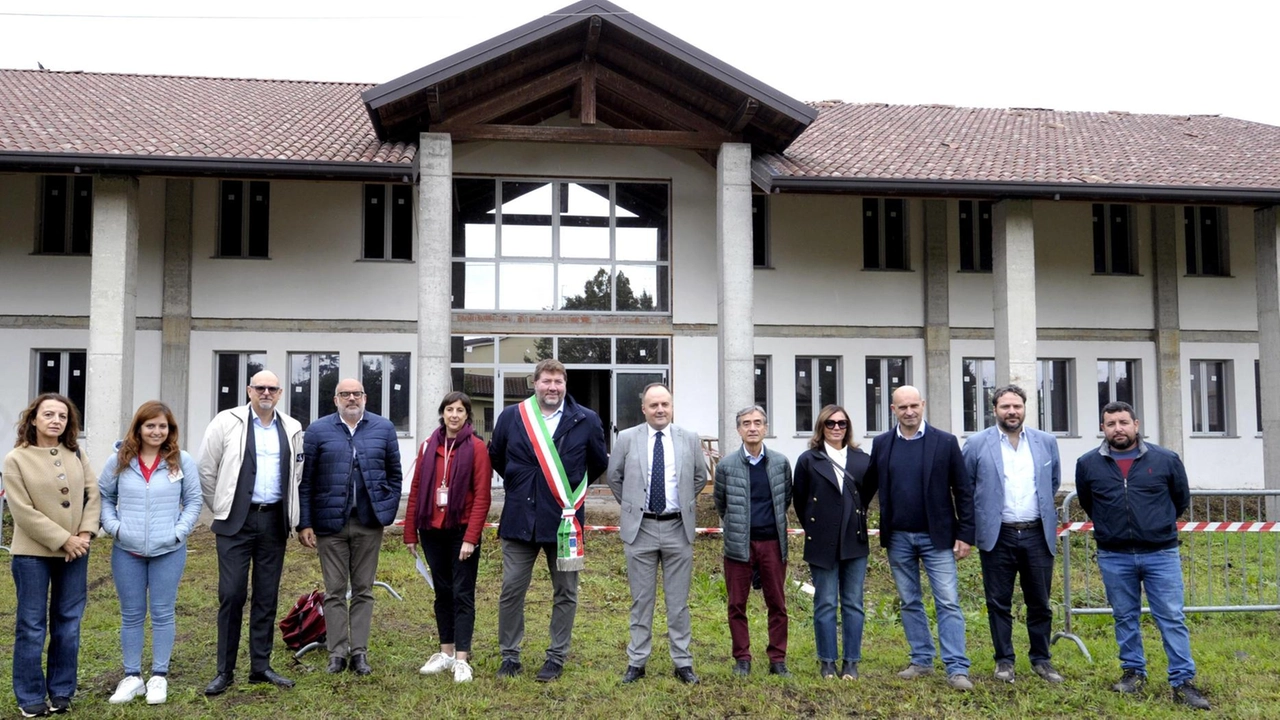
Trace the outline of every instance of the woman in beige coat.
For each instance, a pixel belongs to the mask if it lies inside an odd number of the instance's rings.
[[[67,711],[76,690],[80,625],[87,598],[87,572],[89,544],[99,527],[100,501],[95,475],[77,442],[80,423],[75,405],[64,396],[50,393],[37,397],[19,416],[15,448],[4,457],[3,481],[14,524],[11,565],[17,597],[16,626],[12,660],[14,692],[22,715],[28,717]],[[42,657],[46,636],[50,636],[47,666]]]

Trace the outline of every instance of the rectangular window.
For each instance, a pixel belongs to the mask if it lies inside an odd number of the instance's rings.
[[[963,398],[964,432],[969,433],[977,432],[995,424],[994,412],[991,404],[995,387],[995,361],[991,358],[962,358],[962,388]]]
[[[1257,431],[1260,435],[1263,431],[1262,407],[1260,373],[1260,361],[1254,360],[1255,380],[1255,400],[1256,422]]]
[[[907,222],[906,217],[906,201],[901,199],[865,198],[863,202],[863,225],[864,269],[909,270]]]
[[[364,189],[364,221],[362,259],[371,260],[412,260],[414,222],[413,207],[413,185],[365,184]]]
[[[1141,413],[1137,400],[1138,374],[1138,360],[1098,360],[1097,365],[1098,399],[1098,417],[1100,422],[1102,408],[1110,402],[1127,402],[1141,417]]]
[[[765,409],[767,415],[769,407],[770,373],[771,358],[767,356],[754,356],[754,396],[755,404]]]
[[[669,187],[667,183],[540,181],[455,179],[452,298],[454,309],[476,310],[606,312],[670,312]]]
[[[1100,274],[1137,274],[1136,251],[1132,230],[1131,209],[1129,205],[1094,203],[1092,207],[1092,218],[1094,257],[1094,272]]]
[[[336,406],[333,400],[339,378],[339,353],[289,353],[289,384],[287,389],[289,394],[289,414],[301,424],[304,430],[316,419],[336,412]]]
[[[362,381],[367,397],[366,410],[387,418],[394,424],[397,432],[406,434],[410,431],[409,422],[412,397],[410,381],[411,373],[411,353],[384,353],[380,354],[361,354]]]
[[[1227,245],[1226,211],[1222,208],[1186,206],[1184,210],[1184,228],[1187,274],[1205,276],[1229,276]]]
[[[961,271],[992,272],[993,262],[992,240],[993,234],[993,203],[989,201],[960,201],[958,205],[960,254]]]
[[[757,268],[769,268],[771,260],[769,252],[770,246],[770,196],[765,194],[753,194],[752,199],[753,227],[753,266]]]
[[[812,432],[814,420],[824,405],[839,403],[838,381],[839,377],[839,357],[797,357],[795,361],[796,413],[796,432]]]
[[[65,396],[75,404],[81,418],[81,433],[85,431],[85,410],[87,370],[87,353],[83,350],[36,350],[35,394],[57,393]]]
[[[41,206],[37,245],[37,252],[43,254],[73,254],[82,255],[91,253],[93,198],[92,176],[73,176],[51,175],[41,177]]]
[[[220,183],[220,194],[219,227],[217,256],[225,258],[269,258],[268,232],[269,228],[270,183],[266,181],[251,181],[225,180]]]
[[[891,395],[899,387],[909,384],[910,357],[868,357],[865,364],[866,374],[866,432],[873,433],[884,432],[893,426],[893,417],[891,409]]]
[[[1072,410],[1073,386],[1072,377],[1073,361],[1065,359],[1042,359],[1037,362],[1037,374],[1039,417],[1039,426],[1041,430],[1058,435],[1071,435],[1073,414]]]
[[[1229,397],[1231,362],[1224,360],[1191,360],[1190,369],[1192,433],[1206,435],[1229,435],[1231,431],[1229,419],[1230,415]]]
[[[248,403],[247,388],[251,378],[258,373],[265,369],[267,357],[264,352],[217,352],[215,356],[215,412],[219,412]]]

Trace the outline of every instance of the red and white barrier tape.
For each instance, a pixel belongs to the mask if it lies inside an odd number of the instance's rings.
[[[1242,533],[1280,532],[1280,523],[1276,522],[1181,522],[1177,524],[1179,532]],[[1057,533],[1060,537],[1068,532],[1084,532],[1093,530],[1093,522],[1074,522],[1060,526]],[[615,525],[584,525],[583,530],[599,532],[619,532],[621,528]],[[699,527],[694,530],[700,534],[723,534],[723,527]],[[789,535],[804,535],[803,529],[791,528],[787,531]],[[489,522],[485,524],[485,528],[498,528],[498,523]],[[869,529],[868,535],[879,536],[879,529]],[[405,520],[396,520],[396,525],[403,526]]]

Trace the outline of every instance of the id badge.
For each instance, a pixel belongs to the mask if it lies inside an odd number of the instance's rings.
[[[437,492],[437,505],[440,507],[446,507],[448,504],[448,490],[447,486],[441,486]]]

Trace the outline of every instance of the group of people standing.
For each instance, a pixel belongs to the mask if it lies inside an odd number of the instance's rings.
[[[394,521],[403,482],[396,432],[389,420],[365,411],[364,387],[352,378],[338,382],[335,413],[303,427],[276,407],[282,391],[275,374],[263,370],[249,381],[249,404],[218,413],[205,434],[198,464],[181,448],[174,414],[160,402],[144,402],[97,480],[77,442],[80,418],[70,399],[42,394],[21,414],[15,448],[4,459],[4,481],[15,523],[11,565],[18,597],[12,683],[24,718],[66,711],[75,692],[80,620],[85,606],[89,544],[99,529],[113,536],[112,570],[120,600],[123,675],[110,702],[165,702],[178,586],[186,561],[186,540],[205,504],[212,513],[218,560],[217,672],[204,694],[221,695],[234,681],[244,607],[251,583],[249,683],[295,684],[270,668],[280,578],[289,533],[318,552],[324,583],[329,673],[371,674],[368,648],[377,564],[385,527]],[[892,394],[896,428],[875,438],[870,456],[854,443],[852,420],[838,404],[821,409],[807,450],[795,462],[765,446],[769,423],[763,407],[745,407],[735,418],[743,446],[721,457],[714,474],[714,504],[721,518],[733,675],[748,677],[753,666],[745,607],[754,580],[760,583],[768,613],[768,673],[787,678],[787,509],[793,505],[805,533],[804,557],[813,578],[817,670],[822,678],[858,679],[865,612],[863,598],[870,549],[869,504],[879,495],[879,533],[898,593],[910,664],[897,675],[908,680],[932,675],[938,649],[951,688],[971,690],[956,565],[978,547],[998,681],[1015,681],[1011,601],[1016,580],[1024,591],[1032,671],[1051,684],[1065,681],[1050,661],[1051,591],[1061,464],[1054,436],[1024,426],[1026,394],[1016,386],[997,388],[991,401],[997,424],[969,438],[962,453],[957,437],[924,422],[924,401],[916,387],[902,386]],[[689,606],[697,498],[711,479],[697,435],[673,424],[673,397],[664,384],[646,386],[641,398],[645,423],[621,432],[610,456],[599,416],[567,395],[565,366],[549,358],[534,367],[534,396],[502,410],[488,446],[473,431],[471,399],[461,391],[447,394],[439,405],[439,426],[419,449],[410,485],[404,541],[432,570],[440,648],[419,670],[424,675],[450,672],[455,682],[469,682],[479,550],[494,471],[503,479],[502,586],[498,607],[499,679],[521,675],[525,598],[539,554],[545,555],[553,596],[548,648],[535,680],[551,683],[564,673],[577,606],[578,574],[585,566],[583,501],[588,483],[603,474],[621,507],[620,526],[632,599],[624,685],[642,680],[652,648],[652,622],[660,567],[674,677],[694,685]],[[1082,506],[1095,522],[1099,564],[1113,612],[1123,674],[1113,690],[1137,693],[1146,675],[1139,620],[1144,588],[1164,642],[1174,700],[1208,710],[1209,704],[1197,687],[1184,618],[1176,520],[1190,502],[1186,472],[1176,454],[1142,440],[1132,406],[1115,402],[1102,409],[1103,444],[1077,460],[1076,484]],[[937,617],[937,648],[923,604],[920,568],[928,575]],[[152,616],[151,678],[142,682],[143,621]],[[40,656],[49,635],[47,669]]]

